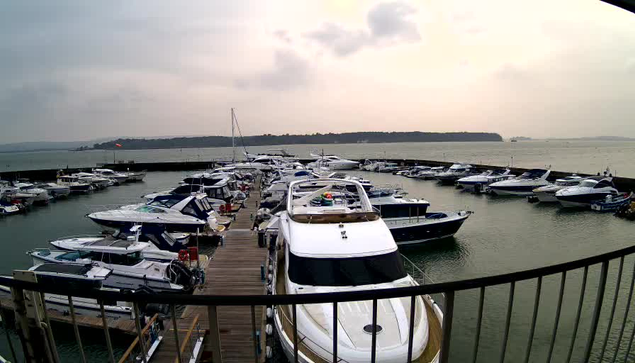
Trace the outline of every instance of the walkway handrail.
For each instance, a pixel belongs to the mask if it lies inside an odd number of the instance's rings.
[[[491,276],[409,287],[329,293],[317,293],[290,295],[196,295],[162,294],[98,291],[81,291],[53,286],[45,286],[35,283],[15,280],[9,277],[0,277],[0,285],[26,290],[47,293],[91,298],[103,301],[120,301],[207,306],[237,306],[311,304],[358,301],[378,299],[385,299],[466,290],[521,281],[564,272],[605,262],[635,253],[635,245],[597,255],[576,260],[527,270]]]

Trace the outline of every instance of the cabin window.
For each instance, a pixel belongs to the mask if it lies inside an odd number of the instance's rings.
[[[135,265],[141,261],[140,252],[136,252],[131,254],[113,254],[105,253],[104,256],[103,262],[113,264],[131,266]]]
[[[385,283],[400,279],[406,276],[401,256],[398,251],[386,254],[373,256],[350,258],[313,258],[301,257],[289,252],[289,279],[295,283],[303,285],[320,286],[354,286]]]

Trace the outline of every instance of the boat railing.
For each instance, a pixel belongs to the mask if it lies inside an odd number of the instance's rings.
[[[384,299],[407,298],[415,299],[419,296],[445,294],[445,301],[442,305],[443,319],[439,331],[440,363],[448,362],[452,354],[461,357],[460,361],[475,361],[479,358],[498,361],[543,361],[576,362],[632,361],[635,332],[635,322],[632,310],[635,281],[635,244],[615,251],[546,266],[490,276],[445,282],[434,282],[408,260],[410,272],[421,275],[424,283],[414,286],[397,288],[283,295],[271,294],[255,295],[157,294],[74,289],[70,286],[59,284],[40,284],[7,277],[0,277],[0,284],[11,288],[11,302],[15,312],[18,329],[29,329],[28,319],[40,319],[27,314],[24,297],[26,291],[96,299],[102,308],[107,301],[127,301],[136,306],[149,303],[166,304],[172,309],[176,306],[207,306],[208,315],[201,315],[201,329],[212,332],[205,337],[211,341],[205,347],[216,362],[222,362],[219,318],[217,306],[251,307],[251,315],[247,312],[239,323],[250,327],[254,343],[253,353],[255,361],[263,358],[257,346],[261,332],[256,327],[255,307],[265,310],[277,306],[292,306],[288,317],[293,328],[297,327],[297,305],[328,304],[334,308],[328,316],[337,319],[337,311],[353,301],[372,301],[373,320],[377,319],[379,302]],[[34,349],[30,340],[23,339],[20,345],[28,363],[47,353],[53,357],[57,354],[55,344],[44,345],[49,348]],[[102,320],[110,360],[115,362],[107,318]],[[52,339],[55,328],[41,321],[36,331],[47,339]],[[261,272],[263,291],[272,290],[270,274]],[[373,337],[368,361],[376,362],[377,339]],[[172,314],[172,325],[175,334],[184,325],[177,315]],[[409,352],[413,347],[413,327],[411,324],[408,337]],[[338,339],[334,336],[332,352],[337,360]],[[298,348],[299,334],[292,335]],[[460,314],[455,314],[455,301],[460,308]],[[76,338],[81,351],[81,337],[77,333]],[[468,306],[465,301],[474,301],[473,309]],[[43,300],[42,307],[46,312],[47,302]],[[271,326],[274,322],[269,317],[266,323]],[[5,334],[10,339],[16,335]],[[175,356],[183,353],[175,350]]]

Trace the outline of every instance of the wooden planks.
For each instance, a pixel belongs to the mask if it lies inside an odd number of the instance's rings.
[[[226,231],[224,245],[218,247],[212,260],[206,268],[206,281],[203,287],[196,290],[193,294],[210,295],[252,295],[265,293],[265,285],[261,278],[261,266],[266,263],[267,249],[257,247],[257,232],[252,230],[253,220],[258,207],[258,201],[247,200],[237,214],[229,229]],[[238,362],[255,362],[251,307],[239,307],[229,306],[217,308],[223,362],[229,363]],[[186,322],[198,317],[202,329],[209,330],[208,310],[206,306],[187,306],[179,319],[179,333],[187,331]],[[173,336],[173,331],[165,331],[164,340],[152,362],[173,362],[176,356],[176,347]],[[205,338],[203,351],[199,362],[211,362],[211,340],[208,334]],[[256,329],[261,330],[264,316],[264,307],[255,306]],[[261,346],[264,351],[264,332],[261,332]],[[257,360],[264,360],[264,352]]]

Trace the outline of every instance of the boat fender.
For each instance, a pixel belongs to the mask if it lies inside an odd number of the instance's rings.
[[[266,334],[269,336],[271,336],[273,333],[273,326],[271,324],[267,324],[265,330]]]
[[[273,266],[271,265],[269,265],[269,272],[272,272],[273,270]]]
[[[273,277],[274,276],[270,273],[269,275],[268,273],[268,281],[272,281]]]
[[[272,358],[272,348],[270,346],[266,346],[265,353],[266,351],[266,357],[268,358]]]
[[[261,281],[264,281],[265,279],[265,269],[264,264],[261,264],[260,269]]]
[[[266,312],[267,319],[268,318],[272,318],[273,314],[273,309],[271,307],[267,307]]]

